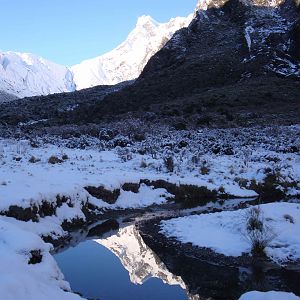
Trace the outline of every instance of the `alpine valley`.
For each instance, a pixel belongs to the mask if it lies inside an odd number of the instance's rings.
[[[162,25],[147,16],[141,17],[125,42],[111,52],[69,68],[55,64],[33,55],[9,52],[0,54],[0,293],[4,300],[92,299],[155,300],[177,299],[182,300],[300,300],[300,4],[298,0],[198,0],[194,11],[187,18],[177,17]]]

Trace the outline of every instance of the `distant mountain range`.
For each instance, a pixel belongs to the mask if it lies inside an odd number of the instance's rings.
[[[5,98],[0,95],[0,101],[7,101],[12,99],[6,95],[10,94],[20,98],[33,96],[75,91],[100,85],[111,85],[137,78],[150,58],[165,45],[176,31],[181,28],[189,25],[193,17],[192,13],[189,17],[179,17],[172,19],[166,23],[159,23],[148,16],[143,16],[138,19],[136,27],[122,44],[115,49],[101,56],[83,62],[70,68],[65,66],[59,65],[33,54],[10,52],[0,52],[0,91],[5,92],[6,96]]]
[[[199,0],[195,14],[186,19],[176,19],[165,25],[159,25],[146,16],[140,19],[136,28],[125,43],[115,50],[120,53],[136,39],[143,41],[144,34],[149,34],[156,43],[158,51],[149,59],[151,47],[142,47],[145,56],[135,54],[131,59],[135,58],[140,68],[130,68],[134,64],[130,59],[130,51],[125,53],[126,63],[112,51],[110,55],[115,58],[110,70],[105,67],[101,58],[67,70],[65,74],[73,74],[74,69],[82,69],[77,73],[89,82],[96,81],[90,85],[102,84],[100,86],[70,93],[36,97],[20,101],[14,101],[0,106],[0,124],[14,125],[35,121],[44,120],[41,127],[71,124],[106,124],[125,119],[139,119],[143,122],[148,121],[155,124],[167,124],[179,130],[204,126],[244,126],[276,124],[281,125],[300,124],[300,10],[298,1],[288,0],[211,0]],[[164,30],[156,28],[168,28],[169,24],[173,29],[184,26],[174,34],[168,42],[159,35]],[[68,81],[69,76],[61,76],[62,81],[73,88],[78,80]],[[97,70],[106,70],[106,77],[92,72],[93,66]],[[113,86],[112,83],[138,77],[137,79]],[[150,38],[145,38],[144,42],[153,45]],[[78,88],[85,87],[86,82],[82,81]],[[103,77],[109,85],[102,85]],[[133,49],[139,53],[139,49],[135,45]],[[185,27],[185,22],[190,24]]]

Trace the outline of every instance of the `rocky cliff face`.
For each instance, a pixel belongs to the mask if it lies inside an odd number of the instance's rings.
[[[231,81],[269,73],[274,73],[289,76],[300,77],[299,55],[300,51],[298,39],[299,21],[300,14],[295,4],[290,1],[283,2],[255,1],[245,1],[232,0],[228,1],[214,1],[204,4],[201,0],[198,5],[201,9],[197,11],[196,17],[188,29],[179,31],[163,50],[151,59],[141,77],[151,76],[152,71],[165,70],[170,64],[174,67],[176,63],[187,61],[191,64],[201,67],[203,73],[201,78],[211,77],[211,81],[219,78],[218,74],[222,75],[222,83],[226,82],[226,77]],[[226,76],[222,73],[222,69],[226,71]],[[171,57],[172,61],[166,58]]]
[[[299,9],[293,1],[288,0],[284,2],[248,1],[228,0],[230,1],[200,1],[195,16],[189,27],[177,31],[165,47],[150,59],[136,83],[121,92],[107,97],[94,111],[94,118],[110,113],[112,105],[118,106],[114,113],[120,113],[145,109],[153,111],[156,105],[160,106],[157,110],[162,111],[161,104],[180,102],[179,106],[188,104],[193,96],[192,105],[202,107],[207,98],[216,103],[221,96],[225,103],[234,106],[230,101],[234,99],[242,100],[247,98],[247,103],[253,103],[258,99],[266,104],[275,101],[283,101],[285,96],[289,101],[295,101],[298,96],[300,71],[299,49]],[[285,88],[294,94],[286,97],[282,92]],[[209,92],[214,90],[214,96]]]

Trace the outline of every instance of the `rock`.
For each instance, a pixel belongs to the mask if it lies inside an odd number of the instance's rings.
[[[32,250],[31,252],[30,250],[31,257],[28,263],[29,264],[38,264],[42,262],[42,259],[43,257],[41,253],[41,250]]]
[[[98,187],[87,186],[89,187],[85,187],[85,188],[89,194],[98,199],[102,200],[107,203],[110,204],[114,204],[117,200],[120,195],[120,189],[116,189],[112,191],[106,189],[102,186]]]

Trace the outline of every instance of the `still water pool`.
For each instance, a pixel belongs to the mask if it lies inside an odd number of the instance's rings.
[[[184,300],[188,299],[186,291],[180,286],[181,282],[176,283],[176,277],[172,276],[143,243],[136,237],[130,237],[120,234],[102,241],[105,245],[104,247],[101,240],[87,240],[54,256],[61,270],[64,274],[66,279],[70,284],[73,291],[78,292],[84,297],[90,299],[113,300]]]

